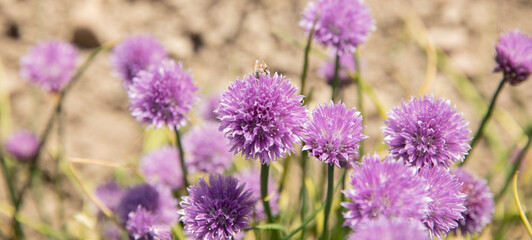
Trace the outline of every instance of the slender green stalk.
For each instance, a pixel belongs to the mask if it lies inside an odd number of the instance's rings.
[[[328,223],[329,215],[332,203],[332,199],[334,188],[333,190],[334,178],[334,169],[335,165],[333,164],[328,164],[328,182],[326,199],[325,206],[324,215],[323,228],[323,232],[321,237],[320,240],[327,240],[328,238]]]
[[[289,170],[290,163],[292,159],[292,156],[288,156],[283,164],[283,172],[279,186],[279,192],[282,192],[285,186],[286,180],[288,178]]]
[[[475,135],[470,144],[471,148],[469,155],[466,155],[464,160],[463,162],[458,165],[461,166],[466,163],[467,158],[468,159],[476,144],[480,139],[483,135],[483,132],[485,125],[493,112],[496,100],[504,85],[506,81],[504,77],[499,84],[497,89],[492,97],[490,104],[486,113],[483,118]]]
[[[262,164],[261,169],[260,183],[261,185],[261,197],[265,212],[266,212],[267,218],[267,222],[270,223],[274,223],[274,219],[271,210],[268,194],[268,185],[269,169],[269,165],[267,164]],[[274,232],[272,238],[273,239],[277,239],[279,238],[279,234],[278,232]]]
[[[14,221],[18,214],[26,192],[31,186],[34,177],[37,172],[38,168],[38,162],[43,149],[50,134],[53,126],[54,121],[59,112],[61,112],[63,102],[67,94],[74,85],[81,77],[86,70],[92,63],[97,55],[104,50],[108,49],[113,45],[107,44],[99,47],[93,51],[83,64],[77,71],[71,80],[60,93],[59,98],[54,110],[49,118],[44,131],[40,138],[39,147],[35,157],[31,162],[30,170],[30,175],[28,179],[20,191],[17,198],[14,204],[15,209],[13,215]]]
[[[530,237],[532,238],[532,229],[529,222],[528,221],[520,203],[517,188],[517,180],[518,172],[516,172],[513,177],[513,189],[514,197],[516,204],[518,208],[519,213],[524,224]]]
[[[6,163],[6,159],[3,157],[3,153],[1,151],[0,154],[0,160],[2,168],[4,179],[8,188],[11,201],[14,205],[17,201],[16,198],[15,189],[13,183],[12,178]],[[15,238],[18,239],[23,237],[23,233],[21,227],[20,222],[14,217],[12,222],[15,235]]]
[[[308,36],[307,42],[304,51],[304,60],[302,73],[301,78],[301,85],[300,94],[304,96],[306,78],[307,78],[308,67],[310,48],[311,50],[312,39],[314,32],[315,25],[318,19],[317,15],[314,21],[310,32]]]
[[[522,160],[523,161],[525,154],[529,148],[531,144],[532,136],[532,126],[530,126],[527,130],[527,135],[528,139],[526,144],[516,157],[513,164],[511,169],[507,176],[504,184],[500,191],[497,194],[494,199],[497,204],[501,199],[509,186],[511,181],[513,177],[516,173],[521,165]]]
[[[361,83],[362,82],[361,75],[361,70],[359,58],[359,52],[357,49],[354,54],[354,59],[356,70],[357,89],[358,111],[359,111],[361,116],[364,116],[363,97],[363,87]],[[360,141],[359,144],[359,156],[361,162],[364,150],[364,141]],[[344,189],[343,187],[342,190]]]
[[[306,179],[306,167],[308,159],[308,154],[302,150],[301,157],[302,176],[301,183],[300,195],[301,203],[301,210],[300,217],[302,222],[304,221],[306,213],[307,207],[306,208],[307,202],[307,196],[305,183]],[[305,230],[303,227],[301,234],[301,240],[304,240]],[[303,148],[304,144],[302,144]]]
[[[336,54],[335,63],[335,70],[333,79],[332,84],[332,91],[331,98],[333,101],[334,103],[337,99],[339,94],[339,79],[338,75],[340,66],[340,60],[339,62],[340,57],[338,53]]]
[[[182,146],[180,133],[177,127],[178,126],[174,127],[174,130],[176,138],[176,146],[179,153],[179,158],[182,172],[183,178],[183,182],[186,189],[189,186],[187,178],[187,169],[185,163],[184,155],[184,151]]]

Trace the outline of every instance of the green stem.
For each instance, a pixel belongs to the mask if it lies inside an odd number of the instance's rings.
[[[302,200],[301,205],[301,210],[300,217],[302,222],[304,221],[305,217],[307,201],[307,196],[305,183],[306,177],[306,167],[308,158],[308,154],[302,150],[301,157],[302,177],[301,181],[300,198]],[[304,240],[305,230],[306,229],[302,229],[301,236],[301,240]],[[303,148],[304,144],[302,144]]]
[[[17,202],[16,198],[15,189],[14,187],[12,178],[6,163],[6,159],[3,156],[2,152],[0,152],[0,160],[2,168],[3,174],[6,184],[8,187],[9,192],[12,204],[14,204]],[[15,238],[18,239],[23,238],[23,234],[20,223],[15,217],[12,218],[13,222],[12,222],[15,235]]]
[[[327,240],[328,238],[328,224],[329,214],[331,209],[333,192],[334,176],[334,164],[328,164],[328,181],[327,192],[325,208],[324,212],[323,231],[322,235],[320,239],[321,240]]]
[[[30,175],[28,179],[24,185],[19,193],[15,203],[15,210],[13,214],[14,219],[16,217],[19,211],[24,198],[26,192],[31,186],[33,180],[33,176],[37,173],[38,167],[38,163],[41,154],[48,138],[51,132],[55,118],[62,109],[62,105],[67,94],[73,86],[81,77],[86,70],[91,64],[97,55],[104,50],[109,49],[112,45],[102,45],[93,51],[83,64],[77,71],[71,80],[60,93],[59,98],[54,110],[49,118],[44,131],[40,138],[39,147],[35,157],[31,162],[30,170]]]
[[[274,219],[271,211],[268,194],[268,185],[269,169],[269,165],[267,164],[262,164],[261,169],[260,183],[261,185],[261,197],[265,212],[267,216],[267,223],[274,223]],[[274,234],[272,239],[278,239],[279,233],[277,232],[272,233]]]
[[[479,141],[483,134],[483,130],[494,109],[495,104],[496,100],[504,85],[506,81],[504,77],[499,84],[497,89],[492,97],[490,104],[486,113],[483,118],[475,135],[471,142],[470,147],[471,145],[471,149],[468,155],[466,155],[463,162],[458,165],[461,166],[466,163],[466,161],[469,157],[474,148],[474,147],[478,141]]]
[[[279,188],[279,192],[282,192],[285,186],[286,180],[288,178],[290,162],[291,162],[292,156],[288,156],[283,164],[283,172],[280,183]]]
[[[354,57],[356,72],[357,85],[357,89],[358,111],[359,111],[361,116],[364,116],[363,97],[363,87],[361,83],[362,82],[361,75],[361,70],[359,58],[359,53],[357,49],[357,51],[356,50],[353,57]],[[361,162],[362,158],[364,150],[364,141],[360,141],[359,144],[359,156]],[[344,189],[343,187],[342,190]]]
[[[528,139],[526,144],[516,157],[513,164],[511,169],[507,176],[504,184],[500,191],[497,194],[494,199],[497,204],[501,199],[505,192],[509,186],[513,177],[517,171],[518,171],[522,161],[523,161],[525,154],[530,146],[532,138],[532,126],[530,126],[527,130],[527,135]]]
[[[338,53],[336,54],[335,63],[335,70],[333,79],[332,84],[332,91],[331,98],[333,101],[334,102],[337,100],[339,91],[338,86],[339,88],[339,79],[338,74],[339,76],[340,60],[339,62],[340,57]]]
[[[309,34],[306,45],[304,51],[304,61],[302,73],[301,78],[301,85],[300,94],[304,96],[305,85],[308,69],[309,55],[311,47],[312,39],[314,32],[315,25],[318,19],[318,16],[316,16],[315,21],[314,19],[313,25]]]
[[[187,178],[187,170],[184,157],[184,151],[182,146],[180,133],[176,125],[174,128],[174,130],[176,138],[176,146],[179,153],[179,157],[182,173],[183,177],[183,181],[185,188],[186,189],[189,185]]]

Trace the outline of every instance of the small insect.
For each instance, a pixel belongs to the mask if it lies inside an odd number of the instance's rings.
[[[270,76],[270,73],[268,69],[267,65],[263,59],[259,59],[258,61],[257,59],[254,68],[254,74],[256,78],[259,78],[260,73],[261,74],[265,75]]]

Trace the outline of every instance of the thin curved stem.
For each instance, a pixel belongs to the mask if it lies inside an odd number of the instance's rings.
[[[517,180],[518,172],[516,172],[513,177],[513,189],[514,197],[516,204],[518,208],[519,213],[524,224],[528,232],[530,237],[532,238],[532,229],[529,222],[528,221],[520,203],[517,188]]]
[[[189,185],[187,178],[187,170],[184,157],[184,151],[182,146],[180,133],[176,125],[174,128],[174,130],[176,138],[176,146],[179,154],[179,158],[182,172],[183,180],[183,181],[185,188],[186,189]]]
[[[307,76],[308,69],[309,55],[311,47],[312,41],[312,39],[314,32],[315,25],[318,19],[317,15],[314,21],[310,32],[309,33],[307,41],[304,52],[304,60],[302,73],[301,78],[301,85],[300,94],[304,96],[305,90],[305,84]]]
[[[504,86],[505,82],[506,82],[504,78],[503,78],[499,84],[497,89],[492,97],[490,104],[486,113],[483,118],[475,135],[471,142],[470,147],[471,145],[471,149],[468,155],[466,155],[463,162],[458,165],[461,166],[466,163],[466,161],[469,157],[474,148],[474,147],[483,135],[483,131],[486,124],[492,113],[493,112],[496,100]]]

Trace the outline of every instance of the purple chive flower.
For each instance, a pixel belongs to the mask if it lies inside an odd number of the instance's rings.
[[[299,24],[308,34],[312,28],[313,23],[316,17],[318,17],[313,36],[315,40],[326,46],[332,46],[336,52],[340,54],[354,52],[357,46],[365,42],[370,32],[375,29],[375,24],[372,18],[368,7],[360,0],[318,0],[315,2],[309,2],[304,11]]]
[[[175,64],[173,60],[167,60],[148,71],[142,71],[138,73],[129,89],[128,93],[130,102],[130,109],[135,119],[144,125],[153,126],[156,128],[160,128],[166,125],[171,128],[183,126],[187,119],[185,115],[191,110],[192,106],[196,99],[195,93],[198,88],[194,85],[190,71],[184,71],[181,61]]]
[[[419,176],[424,179],[429,190],[429,195],[432,199],[428,206],[429,206],[429,212],[427,216],[421,219],[427,227],[431,236],[431,237],[436,236],[440,238],[445,237],[448,231],[458,226],[458,221],[463,219],[462,212],[466,211],[464,204],[466,197],[466,195],[460,192],[460,188],[461,184],[456,177],[450,174],[448,169],[436,167],[431,168],[427,166],[419,170]]]
[[[295,95],[298,89],[290,84],[290,81],[283,76],[276,73],[273,77],[259,73],[258,78],[253,74],[249,74],[242,79],[238,78],[230,85],[227,91],[223,91],[216,113],[221,121],[219,130],[224,132],[225,136],[230,140],[231,151],[240,152],[247,158],[260,159],[261,163],[270,165],[270,161],[275,161],[286,153],[295,151],[293,144],[298,143],[303,132],[301,127],[307,119],[306,108],[302,106],[303,95]]]
[[[148,70],[150,66],[156,65],[166,59],[167,55],[166,51],[159,41],[152,36],[148,35],[140,35],[136,36],[132,36],[127,38],[115,46],[110,57],[111,63],[114,69],[114,73],[123,80],[124,87],[129,87],[138,73],[143,70]]]
[[[349,52],[341,55],[339,60],[340,62],[340,68],[338,73],[339,87],[341,88],[346,87],[353,83],[353,79],[351,78],[349,74],[356,71],[356,67],[353,54]],[[321,69],[321,73],[326,79],[328,85],[332,86],[335,72],[335,54],[330,60],[324,62]]]
[[[348,236],[347,240],[430,240],[429,235],[424,225],[419,221],[414,219],[396,218],[390,218],[379,217],[381,218],[366,220],[362,221],[356,231]]]
[[[327,104],[318,105],[313,111],[313,118],[305,125],[305,129],[308,134],[302,137],[306,145],[302,148],[309,151],[309,156],[313,156],[326,163],[330,164],[334,164],[339,167],[345,166],[351,155],[358,155],[357,150],[359,146],[359,142],[368,137],[362,134],[363,127],[362,118],[355,108],[347,110],[345,105],[339,101],[336,106],[332,100]]]
[[[197,172],[222,173],[231,166],[233,154],[230,151],[227,139],[225,138],[223,133],[218,130],[218,123],[208,122],[203,125],[204,126],[192,128],[183,138],[183,146],[186,153],[188,153],[186,160],[187,169],[192,173]]]
[[[161,184],[173,190],[176,190],[184,186],[180,163],[178,152],[175,147],[169,146],[165,146],[148,153],[141,159],[139,166],[141,174],[144,176],[145,180],[151,184]]]
[[[465,203],[466,211],[461,214],[465,217],[458,222],[458,227],[454,231],[456,236],[458,228],[463,236],[470,234],[480,233],[485,226],[491,222],[494,211],[494,203],[493,196],[488,187],[486,180],[480,178],[476,179],[473,175],[469,174],[465,169],[459,168],[452,172],[462,184],[460,188],[460,192],[466,195]]]
[[[215,111],[218,106],[219,101],[221,96],[217,95],[213,95],[207,98],[200,106],[200,113],[204,120],[209,121],[219,122],[219,120]]]
[[[172,240],[172,236],[169,228],[165,226],[158,226],[156,217],[151,213],[140,206],[138,206],[136,211],[128,213],[128,220],[126,224],[126,228],[128,231],[131,239],[138,240]]]
[[[118,185],[114,180],[103,185],[98,186],[95,192],[96,197],[108,208],[112,211],[114,212],[116,211],[123,196],[125,192],[125,190],[119,186]]]
[[[124,224],[127,223],[128,217],[130,213],[136,211],[139,206],[141,207],[155,216],[157,225],[172,225],[178,221],[177,206],[177,202],[175,198],[174,199],[171,192],[168,188],[160,187],[155,187],[148,184],[142,184],[131,188],[125,192],[117,208],[117,214],[119,218]]]
[[[532,37],[522,33],[518,29],[513,31],[500,35],[499,42],[495,45],[496,55],[495,59],[498,64],[494,70],[495,72],[502,71],[504,75],[504,79],[512,85],[516,85],[526,80],[532,71]]]
[[[71,81],[75,71],[77,56],[77,50],[73,45],[56,40],[49,41],[40,43],[32,47],[27,54],[20,59],[20,73],[21,77],[41,86],[46,91],[58,92],[67,84]]]
[[[34,133],[26,130],[20,130],[22,131],[15,132],[8,137],[5,144],[5,147],[8,153],[16,159],[21,162],[25,162],[32,161],[36,156],[39,149],[39,141]]]
[[[388,120],[385,121],[386,127],[384,127],[385,142],[389,147],[391,155],[395,158],[402,158],[407,165],[415,166],[419,168],[427,165],[432,167],[435,166],[448,168],[452,164],[458,161],[462,161],[470,148],[468,135],[471,131],[467,127],[469,123],[463,117],[462,113],[458,114],[455,108],[450,106],[450,101],[442,98],[436,100],[430,95],[417,98],[412,97],[411,101],[407,103],[403,102],[401,107],[396,107],[388,113]]]
[[[189,196],[182,197],[180,214],[183,216],[179,219],[185,224],[184,230],[187,235],[196,239],[214,240],[215,239],[230,239],[234,234],[242,231],[247,228],[256,202],[251,191],[245,189],[244,184],[239,184],[238,180],[231,176],[211,175],[209,177],[209,184],[202,178],[196,185],[188,188]]]
[[[255,209],[254,214],[256,221],[260,221],[266,219],[266,214],[264,210],[264,206],[261,200],[261,192],[260,177],[259,179],[260,173],[256,169],[252,168],[243,171],[235,176],[240,182],[245,183],[246,189],[251,190],[254,199],[258,202]],[[268,196],[270,196],[269,200],[272,213],[274,215],[278,214],[279,208],[278,203],[280,194],[278,189],[275,185],[275,183],[273,179],[270,174],[268,181]]]
[[[343,191],[343,194],[352,202],[344,202],[340,204],[348,210],[343,214],[345,219],[344,225],[349,226],[356,231],[359,222],[366,219],[374,219],[382,216],[389,218],[396,217],[403,218],[422,219],[428,212],[428,204],[430,200],[427,187],[422,179],[416,175],[416,170],[405,165],[388,157],[382,162],[377,154],[373,156],[364,156],[362,165],[355,166],[353,171],[350,175],[352,188]]]

